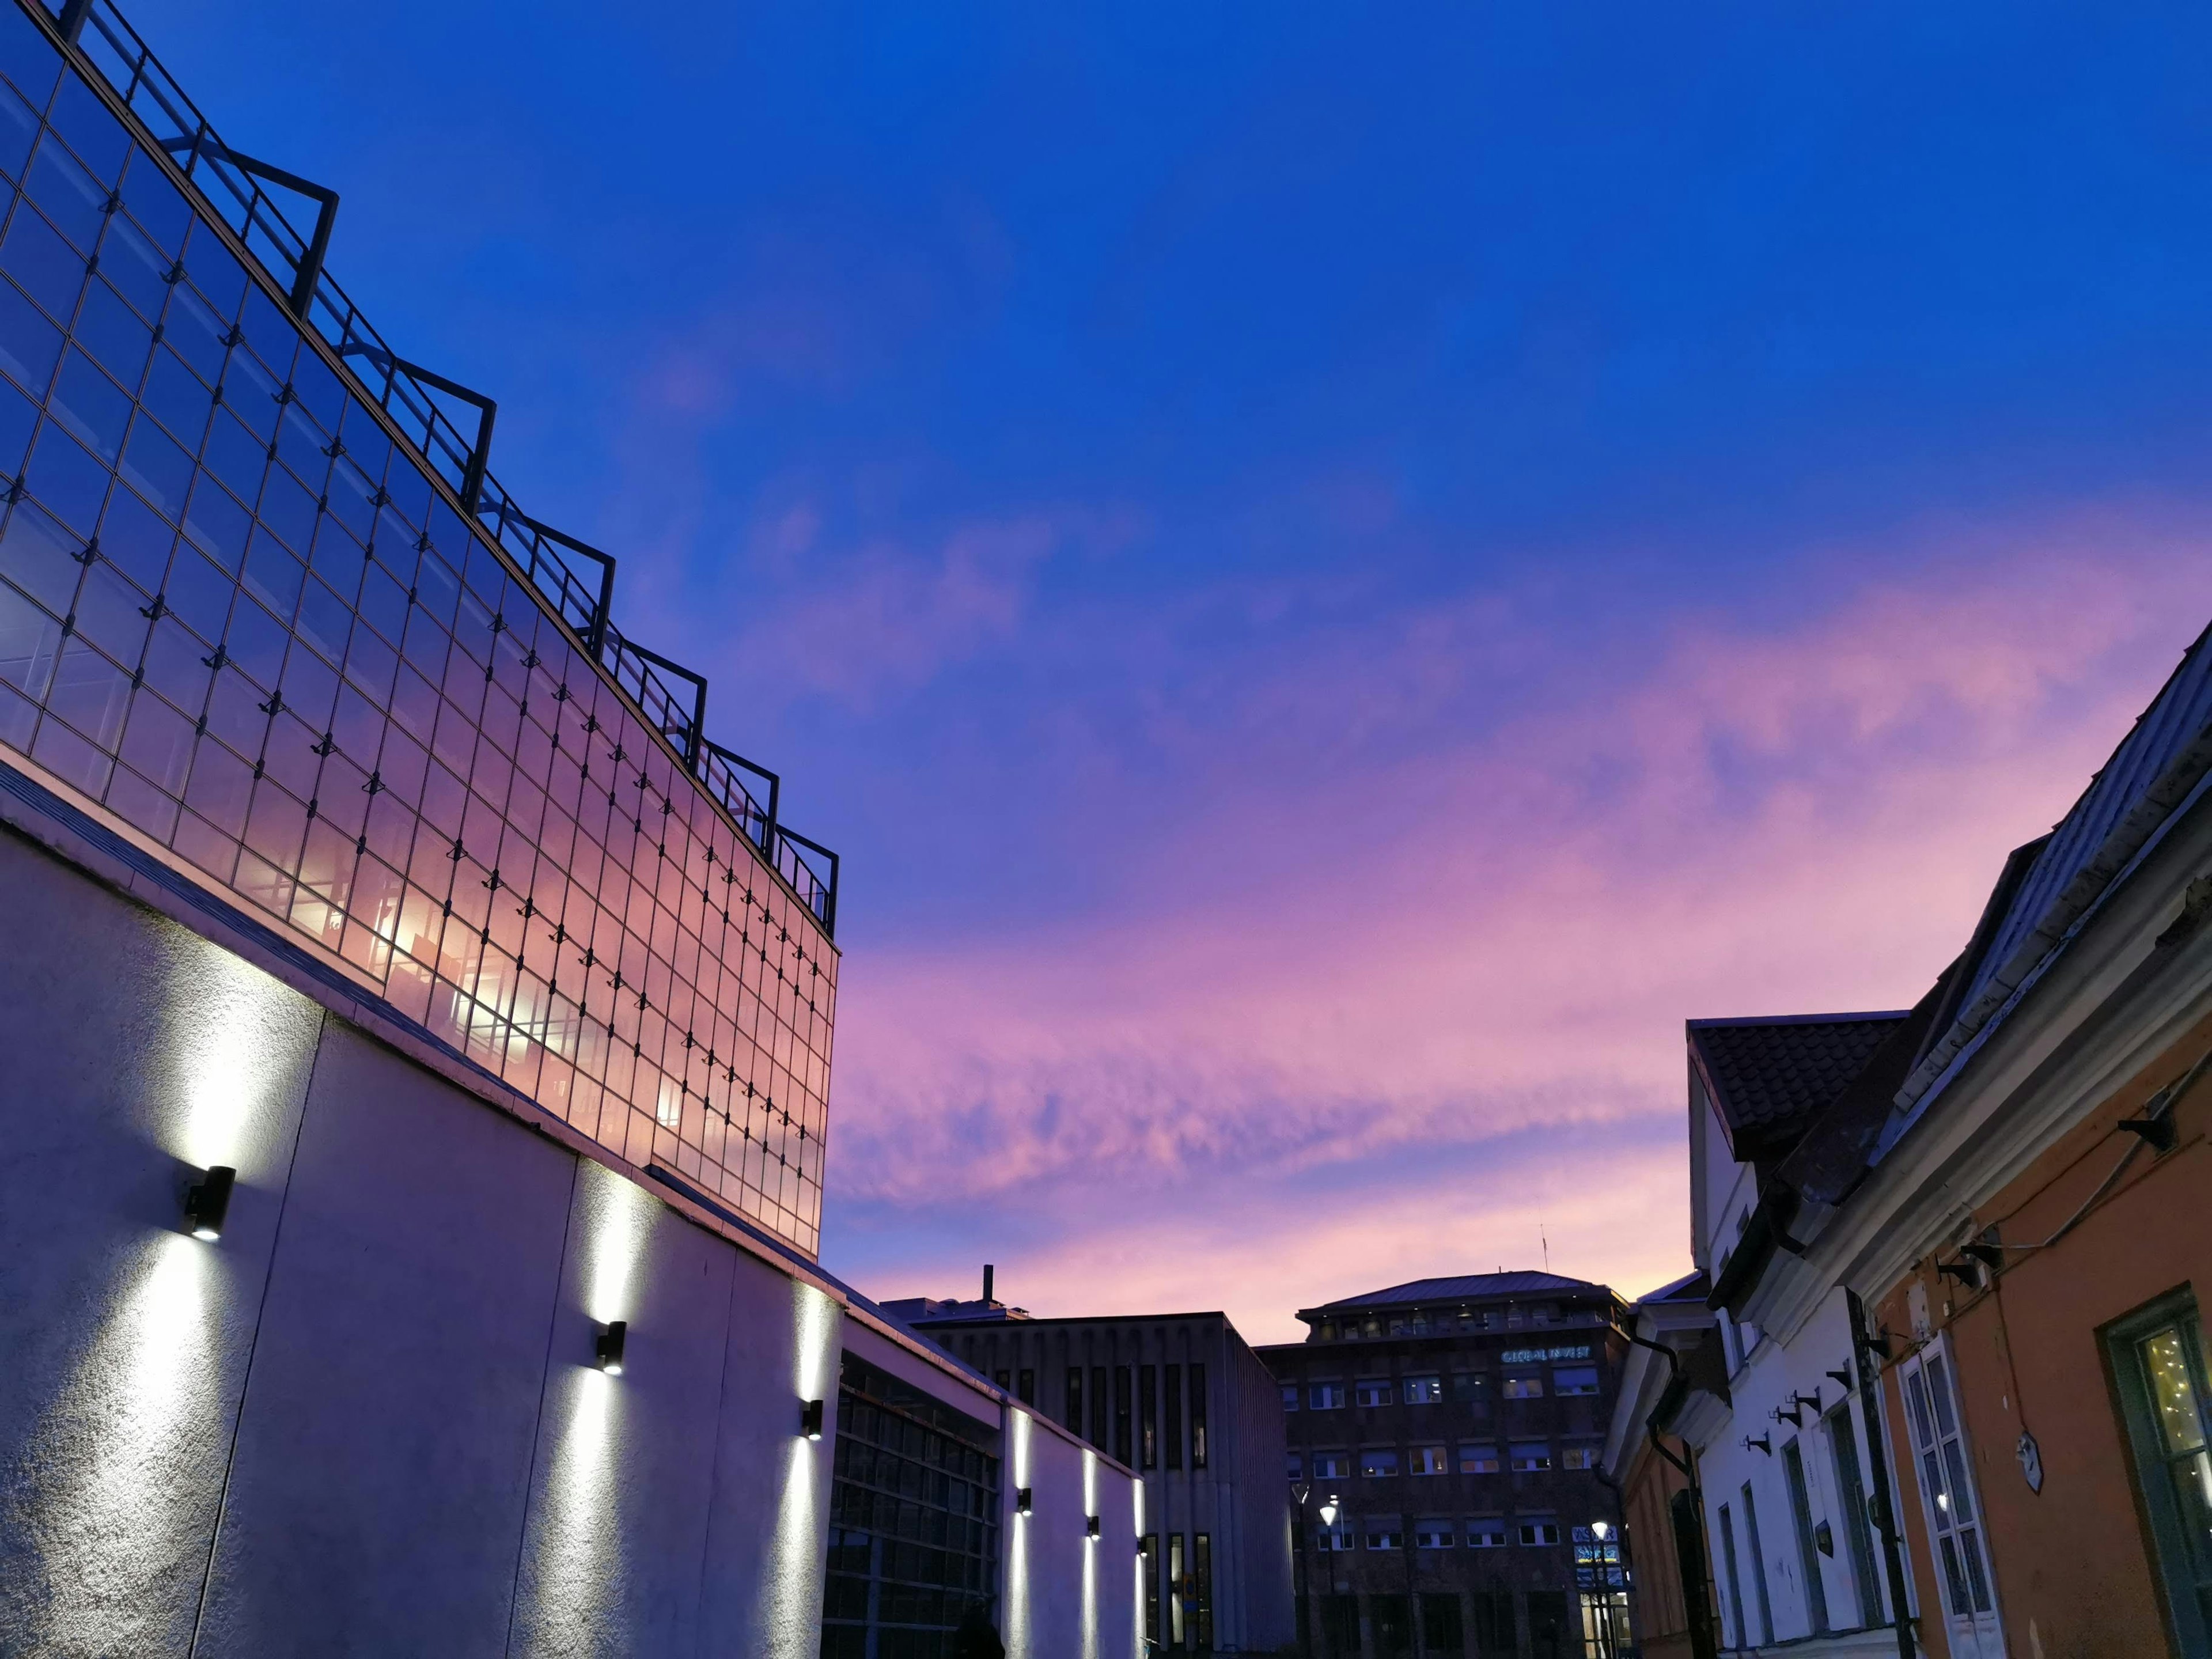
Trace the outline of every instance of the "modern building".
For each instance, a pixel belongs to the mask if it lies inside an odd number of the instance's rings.
[[[837,968],[836,858],[783,824],[775,780],[705,736],[705,683],[627,637],[611,617],[613,561],[529,517],[487,470],[490,402],[398,355],[325,270],[336,195],[229,149],[107,0],[0,3],[0,1652],[70,1655],[570,1652],[929,1655],[975,1609],[1025,1656],[1127,1655],[1135,1642],[1137,1488],[1130,1471],[885,1320],[815,1261]]]
[[[1302,1638],[1314,1656],[1507,1655],[1530,1659],[1629,1651],[1619,1499],[1598,1466],[1624,1351],[1621,1304],[1606,1286],[1541,1272],[1501,1273],[1418,1280],[1299,1311],[1307,1340],[1258,1350],[1279,1382],[1290,1429],[1286,1472],[1294,1516]]]
[[[1275,1380],[1220,1311],[1106,1318],[1036,1318],[994,1300],[988,1268],[981,1299],[969,1302],[917,1299],[884,1304],[886,1311],[1103,1454],[1136,1471],[1141,1483],[1140,1571],[1144,1585],[1139,1629],[1152,1652],[1275,1653],[1294,1639],[1289,1527],[1279,1483],[1285,1453],[1285,1416]]]

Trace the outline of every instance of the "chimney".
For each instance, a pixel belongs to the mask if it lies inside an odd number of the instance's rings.
[[[994,1291],[994,1266],[987,1262],[983,1267],[982,1300],[987,1305],[992,1302]]]

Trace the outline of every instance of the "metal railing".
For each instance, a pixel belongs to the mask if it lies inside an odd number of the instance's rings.
[[[775,775],[705,738],[706,679],[622,635],[609,618],[616,562],[612,557],[526,515],[488,469],[492,400],[399,356],[323,265],[337,202],[334,192],[231,149],[110,0],[64,0],[49,7],[62,33],[130,108],[290,301],[295,315],[333,349],[356,380],[452,491],[465,518],[520,570],[551,613],[569,628],[668,742],[696,780],[834,938],[839,862],[836,854],[781,824]],[[316,228],[303,236],[264,185],[273,184],[318,203]],[[465,434],[442,406],[439,393],[475,407],[475,434]],[[769,798],[764,806],[738,775],[741,770],[769,781]]]

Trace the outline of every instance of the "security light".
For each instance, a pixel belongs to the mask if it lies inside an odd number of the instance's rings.
[[[1332,1492],[1319,1509],[1320,1518],[1325,1527],[1332,1527],[1340,1511],[1339,1500],[1336,1495]]]
[[[824,1401],[818,1399],[803,1401],[800,1425],[800,1432],[806,1440],[818,1442],[823,1437],[824,1413]]]
[[[203,1179],[188,1188],[185,1199],[185,1214],[188,1229],[194,1238],[211,1242],[221,1237],[235,1179],[235,1169],[229,1166],[214,1166],[206,1170]]]
[[[1601,1544],[1610,1537],[1612,1530],[1611,1524],[1601,1519],[1593,1522],[1590,1529],[1594,1537]]]
[[[1102,1516],[1094,1514],[1088,1516],[1086,1522],[1086,1535],[1089,1540],[1095,1541],[1099,1539],[1102,1534]]]
[[[627,1321],[614,1321],[603,1327],[597,1339],[595,1350],[599,1368],[608,1376],[618,1376],[623,1374],[627,1329]]]
[[[1032,1513],[1032,1490],[1030,1486],[1018,1488],[1015,1494],[1015,1507],[1017,1514],[1026,1516]]]

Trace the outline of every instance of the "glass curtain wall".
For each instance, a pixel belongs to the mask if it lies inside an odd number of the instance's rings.
[[[389,423],[240,258],[204,200],[109,107],[12,0],[0,3],[0,760],[100,808],[511,1086],[637,1165],[659,1162],[811,1254],[817,1247],[836,955],[813,914],[781,884],[543,601],[461,518]]]

